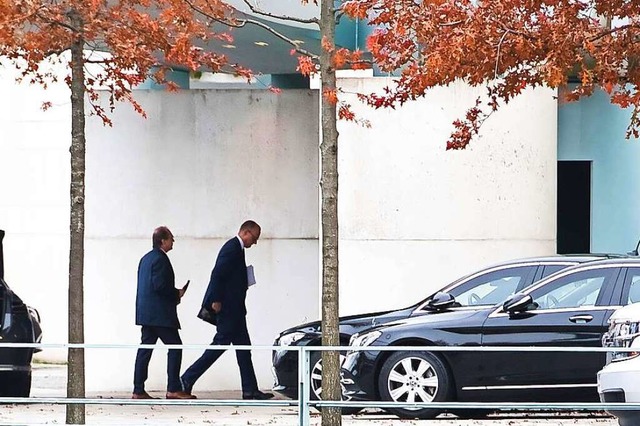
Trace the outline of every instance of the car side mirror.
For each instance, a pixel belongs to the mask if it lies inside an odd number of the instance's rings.
[[[433,309],[438,310],[443,310],[454,306],[456,302],[454,297],[450,293],[442,292],[438,292],[428,301],[427,306]]]
[[[535,306],[532,296],[528,294],[516,293],[508,298],[503,304],[503,309],[505,312],[512,313],[523,312],[528,310]]]

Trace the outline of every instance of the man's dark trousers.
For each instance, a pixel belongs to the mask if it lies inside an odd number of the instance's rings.
[[[169,327],[147,326],[142,326],[142,331],[141,344],[155,344],[159,338],[164,344],[169,345],[175,344],[179,345],[182,344],[178,329]],[[144,384],[148,376],[148,368],[153,349],[147,349],[139,348],[137,354],[135,363],[134,380],[134,394],[140,394],[145,393]],[[180,381],[180,371],[182,356],[182,350],[178,349],[169,349],[168,354],[167,369],[168,381],[167,392],[175,392],[183,390]]]
[[[185,392],[190,392],[193,385],[216,360],[224,353],[225,349],[211,349],[205,351],[202,356],[189,367],[182,376],[182,381],[185,387]],[[242,389],[244,393],[255,392],[258,388],[250,351],[248,350],[235,350],[238,365],[240,370]],[[246,320],[243,320],[233,332],[217,332],[213,339],[212,345],[251,345],[250,339],[246,324]]]

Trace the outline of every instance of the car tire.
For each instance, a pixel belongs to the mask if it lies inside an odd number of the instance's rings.
[[[322,361],[320,353],[321,352],[315,351],[310,354],[310,400],[321,400]],[[364,408],[356,407],[342,407],[341,411],[343,415],[349,415],[356,414]],[[340,359],[341,365],[344,361],[345,357],[345,353],[340,353]],[[346,401],[351,400],[348,398],[343,395],[341,400]],[[319,411],[321,410],[314,406]]]
[[[0,396],[5,397],[22,397],[26,398],[29,397],[31,388],[31,372],[19,371],[12,371],[6,373],[3,375],[3,383],[0,387]],[[4,377],[8,378],[4,381]]]
[[[638,416],[634,414],[633,416],[627,417],[618,417],[618,426],[637,426],[638,424]],[[631,412],[628,412],[624,414],[628,414]],[[634,412],[632,413],[636,413],[638,412]]]
[[[398,352],[390,356],[383,365],[378,380],[378,390],[383,401],[411,402],[437,402],[450,400],[453,388],[451,379],[447,368],[440,358],[430,352]],[[385,409],[401,418],[412,418],[429,419],[434,418],[445,410],[438,408],[389,408]]]

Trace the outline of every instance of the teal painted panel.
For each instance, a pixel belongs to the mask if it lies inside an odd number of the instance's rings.
[[[358,34],[358,38],[356,42],[357,47],[364,51],[368,50],[367,49],[366,42],[367,42],[367,38],[371,33],[374,27],[368,24],[368,22],[364,20],[359,20],[357,23]]]
[[[640,236],[640,142],[635,139],[625,140],[625,134],[632,110],[620,108],[610,103],[608,95],[601,90],[591,96],[574,103],[560,104],[558,112],[558,160],[592,160],[591,235],[591,247],[593,252],[626,252],[634,249]]]
[[[357,22],[344,16],[342,16],[336,27],[335,33],[335,37],[336,43],[340,46],[347,48],[351,50],[355,50],[357,46],[358,34],[358,29]]]
[[[189,71],[185,70],[174,70],[166,72],[166,79],[173,82],[178,85],[179,89],[189,89],[189,85],[190,75]],[[158,85],[152,78],[148,78],[143,83],[136,87],[136,89],[157,90],[164,90],[167,88],[163,85]]]

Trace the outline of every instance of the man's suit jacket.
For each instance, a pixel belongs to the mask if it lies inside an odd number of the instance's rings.
[[[177,312],[177,305],[180,301],[178,289],[175,288],[175,277],[173,269],[167,254],[159,248],[155,248],[140,259],[138,270],[138,280],[136,302],[136,325],[155,326],[175,328],[180,328]]]
[[[246,309],[245,302],[248,285],[244,251],[238,238],[234,237],[225,243],[218,254],[215,265],[212,271],[209,284],[203,300],[203,307],[210,309],[214,302],[221,302],[221,310],[217,315],[217,331],[222,332],[231,332],[245,324]]]

